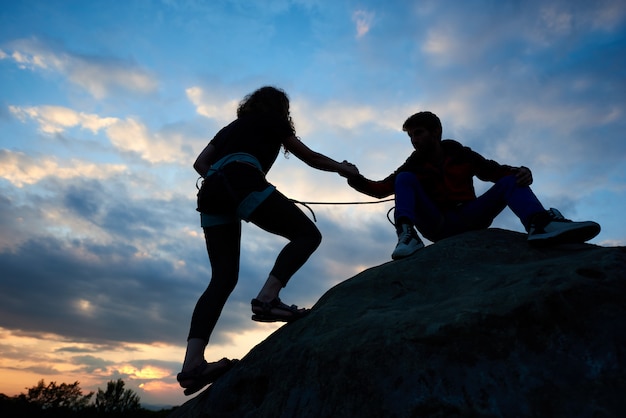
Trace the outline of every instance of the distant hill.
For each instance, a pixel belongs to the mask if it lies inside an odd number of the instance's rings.
[[[626,247],[601,247],[587,244],[538,249],[527,246],[524,234],[495,229],[462,234],[429,246],[407,259],[387,263],[367,270],[329,290],[313,308],[310,316],[282,327],[254,348],[228,373],[202,393],[175,410],[170,417],[305,418],[388,417],[626,417]]]

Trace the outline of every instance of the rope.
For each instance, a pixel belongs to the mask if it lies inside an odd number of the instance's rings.
[[[318,222],[317,221],[314,211],[308,205],[356,205],[377,204],[392,201],[394,201],[394,198],[385,199],[376,201],[358,202],[305,202],[299,201],[295,199],[288,199],[296,204],[300,204],[305,207],[311,212],[314,222]],[[387,214],[387,219],[392,223],[389,217],[390,212],[395,208],[391,208]]]
[[[360,201],[356,202],[305,202],[299,201],[295,199],[288,199],[296,204],[300,204],[305,207],[311,212],[314,222],[318,222],[317,221],[314,211],[308,205],[357,205],[378,204],[387,202],[394,201],[394,198],[385,199],[376,201],[368,201],[364,202]],[[387,213],[387,218],[391,224],[395,226],[394,222],[390,218],[390,213],[396,207],[392,207]],[[204,179],[201,175],[196,181],[196,189],[200,190],[199,182]]]

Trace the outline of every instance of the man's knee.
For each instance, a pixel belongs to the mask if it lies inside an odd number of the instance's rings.
[[[519,186],[517,184],[517,179],[515,175],[511,174],[504,177],[497,181],[496,184],[509,190],[513,189]]]

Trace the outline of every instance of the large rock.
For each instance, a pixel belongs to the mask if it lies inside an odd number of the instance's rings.
[[[235,368],[198,396],[175,410],[171,417],[227,417],[310,418],[334,417],[626,417],[626,248],[583,245],[544,249],[529,248],[523,234],[493,229],[453,237],[423,249],[410,258],[371,268],[327,291],[307,318],[285,325],[252,350]]]

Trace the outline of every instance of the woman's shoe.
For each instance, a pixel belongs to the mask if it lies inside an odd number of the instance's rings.
[[[180,372],[177,376],[177,380],[184,389],[184,394],[187,396],[197,392],[207,385],[214,382],[232,368],[238,360],[232,360],[225,358],[222,359],[214,363],[209,363],[205,361],[201,364],[188,372]]]
[[[310,309],[299,308],[295,305],[289,306],[281,302],[280,298],[276,298],[269,302],[263,302],[257,299],[252,299],[251,304],[253,313],[252,320],[260,322],[292,322],[305,316],[310,312]],[[285,313],[276,313],[276,310],[284,312]]]

